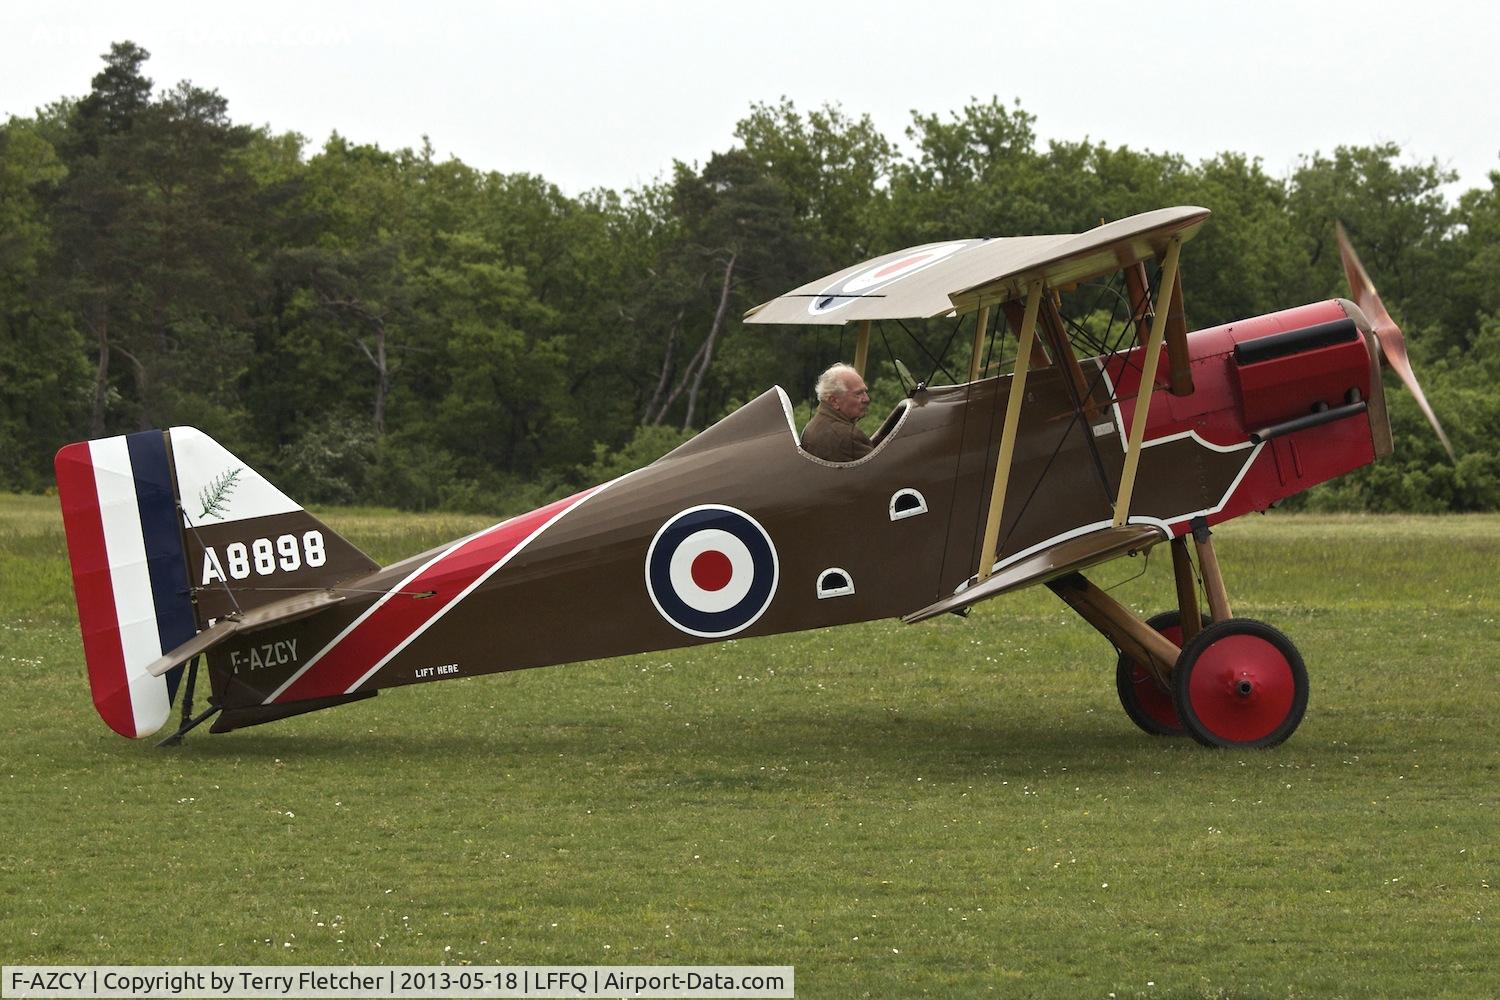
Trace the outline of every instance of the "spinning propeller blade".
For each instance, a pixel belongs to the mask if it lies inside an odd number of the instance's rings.
[[[1411,366],[1403,333],[1386,310],[1375,287],[1356,254],[1341,223],[1336,223],[1337,236],[1341,260],[1353,299],[1372,324],[1377,335],[1383,357],[1413,396],[1443,445],[1450,459],[1456,461],[1455,453],[1433,410],[1428,402]]]

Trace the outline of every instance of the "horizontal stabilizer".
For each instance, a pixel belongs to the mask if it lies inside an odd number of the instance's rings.
[[[180,646],[165,654],[147,667],[151,676],[163,676],[176,666],[182,664],[237,635],[296,620],[343,601],[345,595],[332,591],[319,591],[292,597],[279,602],[254,609],[240,616],[221,619]]]
[[[239,631],[239,622],[231,620],[222,620],[202,631],[186,642],[163,655],[148,665],[146,672],[151,676],[162,677],[175,667],[183,664],[234,635]]]

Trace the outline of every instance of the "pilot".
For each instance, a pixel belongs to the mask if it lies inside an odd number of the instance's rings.
[[[865,382],[857,371],[849,365],[838,363],[828,368],[817,380],[815,389],[819,404],[812,419],[803,431],[800,446],[810,454],[830,462],[845,463],[854,461],[870,453],[874,446],[870,439],[858,426],[858,422],[866,413],[871,402]]]

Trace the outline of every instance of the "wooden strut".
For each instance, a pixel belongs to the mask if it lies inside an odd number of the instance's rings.
[[[1127,299],[1136,328],[1136,339],[1139,346],[1145,346],[1149,339],[1150,324],[1153,317],[1145,266],[1144,262],[1138,261],[1123,269],[1126,288]]]
[[[1067,333],[1066,327],[1054,298],[1050,295],[1045,297],[1040,313],[1041,329],[1051,354],[1074,385],[1076,397],[1081,401],[1087,423],[1091,426],[1101,421],[1098,406],[1090,393],[1087,381]]]
[[[1232,613],[1222,575],[1211,538],[1212,534],[1206,522],[1201,519],[1196,519],[1192,529],[1210,608],[1210,616],[1215,623],[1232,618]]]
[[[1124,654],[1149,669],[1158,683],[1169,690],[1169,678],[1182,649],[1159,633],[1127,608],[1078,573],[1073,573],[1046,582],[1047,587],[1104,636]]]
[[[971,383],[978,381],[985,340],[989,322],[990,307],[986,305],[979,308],[974,337],[967,381]]]
[[[1169,388],[1172,395],[1183,396],[1192,394],[1194,387],[1191,371],[1191,359],[1187,342],[1187,330],[1181,274],[1172,287],[1165,334],[1165,342],[1170,370],[1169,379]]]
[[[1172,556],[1182,639],[1184,646],[1196,636],[1202,627],[1192,563],[1185,536],[1171,538],[1170,548]]]
[[[1169,365],[1169,387],[1172,394],[1180,396],[1191,394],[1194,390],[1191,372],[1191,360],[1186,339],[1187,331],[1181,279],[1180,274],[1173,284],[1167,310],[1165,341]],[[1137,345],[1144,346],[1148,345],[1150,325],[1154,317],[1144,262],[1137,262],[1123,269],[1127,298],[1135,324]]]
[[[865,320],[860,322],[858,329],[855,356],[852,367],[864,378],[868,356],[871,325],[871,320]]]
[[[1025,308],[1019,335],[1019,344],[1016,365],[1009,388],[1001,440],[990,497],[986,522],[976,575],[977,583],[986,580],[993,571],[1004,500],[1014,453],[1021,408],[1025,393],[1025,386],[1040,303],[1045,291],[1044,283],[1037,279],[1029,285]]]
[[[1002,303],[1001,307],[1011,330],[1019,341],[1024,323],[1025,310],[1023,304],[1012,299]],[[1044,349],[1040,339],[1033,339],[1030,351],[1030,367],[1039,369],[1049,367],[1051,362]]]
[[[1158,295],[1158,307],[1153,318],[1149,339],[1143,352],[1142,367],[1128,442],[1113,518],[1113,527],[1120,527],[1126,524],[1154,387],[1161,346],[1165,332],[1168,310],[1161,307],[1163,299],[1170,301],[1176,277],[1181,246],[1181,236],[1169,240],[1161,271],[1161,283]]]

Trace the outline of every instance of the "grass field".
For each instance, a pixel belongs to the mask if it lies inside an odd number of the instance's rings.
[[[1500,996],[1500,910],[1495,906],[1500,788],[1500,517],[1390,518],[1272,516],[1228,524],[1217,536],[1237,614],[1269,620],[1292,635],[1308,662],[1313,689],[1305,724],[1274,751],[1219,752],[1139,733],[1117,707],[1109,646],[1043,589],[985,603],[971,616],[910,627],[889,622],[391,691],[372,701],[215,738],[200,730],[176,751],[121,740],[102,726],[89,701],[55,500],[0,496],[0,957],[5,963],[794,964],[799,996],[1320,997]],[[326,520],[382,561],[478,527],[477,519],[334,510]],[[1147,573],[1113,592],[1143,612],[1169,606],[1171,565],[1163,549]],[[1128,559],[1095,572],[1101,586],[1127,580],[1141,565]]]

